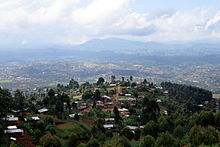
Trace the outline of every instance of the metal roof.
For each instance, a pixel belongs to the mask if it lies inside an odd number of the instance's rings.
[[[10,130],[5,130],[5,133],[13,134],[14,133],[23,133],[24,132],[23,129],[14,129]]]

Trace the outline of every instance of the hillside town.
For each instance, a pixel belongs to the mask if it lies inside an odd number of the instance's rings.
[[[32,147],[40,145],[44,146],[45,141],[43,138],[49,133],[55,141],[58,137],[58,146],[68,146],[71,141],[68,136],[73,134],[75,129],[80,128],[88,133],[81,136],[75,132],[78,137],[77,145],[89,143],[91,139],[99,139],[96,133],[109,133],[113,136],[124,131],[131,131],[130,136],[124,135],[127,139],[138,144],[143,141],[139,137],[152,134],[146,130],[147,125],[153,121],[160,123],[161,120],[166,121],[175,115],[181,117],[189,115],[193,115],[198,112],[202,115],[207,112],[207,115],[212,115],[215,113],[213,117],[219,117],[219,99],[213,99],[211,92],[197,88],[189,87],[182,85],[177,85],[170,83],[162,83],[159,87],[145,80],[142,82],[134,82],[132,75],[126,79],[122,76],[120,81],[113,75],[110,82],[101,77],[94,83],[86,82],[80,85],[73,78],[67,86],[59,84],[55,89],[46,89],[37,93],[33,93],[25,97],[18,89],[14,94],[13,101],[18,101],[18,107],[11,106],[8,110],[1,113],[3,125],[3,136],[0,140],[3,145],[16,144],[26,147]],[[199,95],[202,96],[197,101],[189,103],[189,101],[183,97],[176,98],[172,90],[178,86],[192,89],[193,92],[188,94],[195,96],[191,98],[196,100]],[[217,125],[215,129],[219,129],[218,122],[211,124],[211,120],[208,125]],[[160,126],[171,133],[167,127],[172,124],[167,124],[167,126]],[[214,144],[219,143],[219,133],[216,141]],[[175,143],[184,145],[184,143],[180,141]],[[179,88],[175,93],[182,92]],[[58,136],[54,138],[53,134]],[[170,86],[174,87],[170,90]],[[199,92],[197,96],[197,89]],[[189,136],[189,143],[191,142]],[[65,133],[67,136],[63,136]]]

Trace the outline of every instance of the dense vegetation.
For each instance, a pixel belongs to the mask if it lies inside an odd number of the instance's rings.
[[[216,112],[212,104],[219,101],[211,99],[211,92],[206,90],[194,87],[167,82],[161,83],[162,88],[158,88],[152,83],[150,83],[146,80],[140,83],[134,82],[132,76],[126,80],[123,76],[121,81],[116,81],[114,75],[111,82],[106,82],[104,78],[99,78],[96,83],[90,83],[88,82],[80,84],[73,79],[66,86],[59,84],[53,89],[48,89],[44,92],[34,93],[26,96],[22,91],[18,90],[11,94],[7,89],[0,88],[0,117],[2,118],[9,114],[18,115],[21,122],[18,127],[24,129],[33,140],[33,144],[45,147],[58,147],[62,146],[77,147],[109,147],[113,146],[126,147],[172,147],[191,146],[195,147],[200,146],[219,146],[220,116],[220,112]],[[19,146],[14,142],[9,140],[8,136],[4,132],[8,124],[1,119],[0,128],[0,146]],[[99,103],[104,102],[107,94],[112,100],[111,112],[105,110]],[[104,127],[105,122],[104,118],[114,118],[114,127],[109,130]],[[129,102],[128,97],[124,96],[122,92],[118,92],[120,88],[123,89],[124,93],[128,93],[134,102]],[[45,107],[49,111],[45,114],[39,114],[38,110]],[[121,114],[120,109],[128,109],[129,116]],[[31,121],[31,116],[39,116],[40,120],[35,122]],[[121,87],[113,85],[113,87],[109,84],[117,84]],[[119,103],[119,98],[123,100],[123,103]],[[74,117],[69,117],[69,114],[74,114]],[[85,109],[81,109],[81,106],[85,106]],[[204,106],[197,106],[201,104]]]
[[[169,82],[162,82],[161,85],[164,89],[167,89],[172,96],[178,99],[181,99],[185,101],[190,101],[194,103],[199,104],[203,103],[205,101],[210,101],[212,98],[212,93],[210,91],[195,87],[184,85],[177,84]]]

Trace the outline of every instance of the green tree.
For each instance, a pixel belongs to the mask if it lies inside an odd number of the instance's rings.
[[[133,81],[133,76],[130,76],[130,81]]]
[[[128,139],[126,137],[122,136],[118,137],[116,141],[114,146],[119,147],[131,147],[131,146]]]
[[[218,141],[218,134],[216,132],[215,128],[211,127],[204,128],[204,127],[199,126],[196,126],[192,127],[189,133],[190,140],[193,146],[198,146],[203,143],[206,145],[212,145],[217,143]]]
[[[0,117],[1,117],[5,116],[9,111],[10,113],[10,110],[12,107],[13,106],[12,97],[9,91],[5,89],[0,88]]]
[[[215,124],[220,131],[220,111],[218,111],[215,115]]]
[[[134,139],[137,140],[140,138],[141,134],[141,130],[138,128],[134,130]]]
[[[178,147],[180,146],[178,142],[177,143],[177,139],[176,141],[175,138],[167,132],[165,133],[161,133],[157,139],[155,143],[155,147]]]
[[[213,119],[215,119],[213,113],[211,112],[205,111],[201,111],[197,120],[197,122],[198,124],[203,126],[214,125],[215,120]]]
[[[105,81],[103,77],[100,77],[97,82],[96,84],[99,85],[103,84]]]
[[[72,106],[73,110],[77,110],[77,103],[76,102],[72,102]]]
[[[61,143],[59,137],[55,136],[57,135],[53,135],[49,133],[47,134],[46,134],[40,138],[40,144],[44,147],[60,147],[61,145]]]
[[[50,98],[55,96],[55,93],[53,89],[51,89],[48,91],[48,95]]]
[[[76,135],[78,134],[72,133],[71,134],[69,137],[68,146],[71,147],[77,147],[79,144],[79,137]]]
[[[87,100],[92,98],[93,96],[93,94],[91,90],[87,90],[83,93],[82,98],[83,100]]]
[[[56,113],[60,113],[64,112],[64,106],[62,101],[60,100],[59,99],[56,103],[55,108]]]
[[[98,130],[96,131],[99,131],[103,132],[104,131],[104,127],[103,126],[104,122],[103,119],[98,118],[96,121],[96,127]],[[98,132],[96,132],[96,133],[97,133]]]
[[[117,125],[121,125],[121,121],[122,119],[118,110],[117,106],[114,106],[113,113],[114,111],[115,124]]]
[[[22,147],[22,146],[12,141],[9,147]]]
[[[82,143],[77,146],[78,147],[87,147],[85,146],[87,145]]]
[[[105,132],[105,136],[108,138],[112,138],[113,136],[113,135],[112,131],[109,130]]]
[[[113,75],[111,77],[111,82],[114,83],[115,83],[116,77],[117,76]]]
[[[79,83],[73,79],[71,79],[69,83],[68,88],[71,89],[79,88]]]
[[[178,126],[174,129],[173,135],[178,138],[180,139],[183,138],[183,137],[186,133],[185,129],[181,126],[180,125]]]
[[[87,144],[86,147],[99,147],[100,145],[97,139],[93,138],[91,138]]]
[[[44,118],[43,122],[45,127],[48,125],[53,125],[54,123],[54,121],[52,117],[47,116],[47,117]]]
[[[159,106],[155,100],[150,100],[146,97],[145,97],[142,102],[142,109],[140,117],[141,116],[142,123],[144,124],[149,121],[152,120],[156,121],[160,114],[160,110]]]
[[[144,135],[150,135],[156,138],[158,136],[159,128],[158,124],[154,121],[149,121],[145,126],[143,132]]]
[[[125,77],[120,77],[122,78],[122,82],[126,81],[125,80]]]
[[[130,129],[126,127],[124,128],[120,131],[120,135],[127,137],[126,138],[130,140],[133,139],[134,135],[132,131],[130,130],[132,129]]]
[[[17,104],[17,108],[15,108],[21,111],[21,114],[20,114],[23,119],[24,112],[25,102],[24,103],[25,97],[23,94],[23,92],[17,89],[15,92],[14,97]]]
[[[3,123],[0,119],[0,138],[4,133],[4,128]]]
[[[94,138],[98,138],[104,129],[103,124],[101,124],[101,126],[99,126],[99,128],[96,127],[96,126],[93,126],[91,130],[91,133],[93,135]],[[102,127],[100,128],[100,127]]]
[[[153,147],[154,145],[155,140],[152,136],[148,135],[144,137],[141,143],[141,147]]]
[[[52,135],[56,135],[56,133],[55,126],[50,124],[46,126],[45,130],[52,134]]]
[[[94,98],[96,101],[101,100],[101,94],[99,90],[97,89],[94,94]]]
[[[162,116],[161,116],[158,121],[159,126],[160,130],[160,132],[164,132],[169,131],[171,130],[172,126],[168,119],[166,118],[168,117]]]
[[[39,143],[39,138],[41,137],[42,133],[39,129],[35,129],[33,133],[34,139],[34,143],[37,144]]]

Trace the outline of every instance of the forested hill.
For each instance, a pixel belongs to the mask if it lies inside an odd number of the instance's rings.
[[[197,104],[205,103],[203,102],[205,101],[210,101],[212,98],[212,92],[209,91],[204,89],[190,86],[186,85],[172,83],[170,82],[162,82],[161,85],[164,89],[168,90],[170,95],[171,95],[177,99],[182,100],[188,101],[192,101]]]

